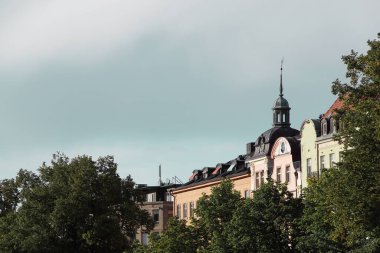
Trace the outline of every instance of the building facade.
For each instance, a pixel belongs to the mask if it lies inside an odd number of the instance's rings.
[[[300,150],[299,131],[290,127],[290,107],[288,102],[283,95],[282,75],[281,73],[280,90],[279,96],[275,101],[273,108],[273,122],[272,127],[260,135],[255,142],[247,143],[247,154],[246,163],[251,172],[251,187],[252,191],[256,190],[270,179],[277,183],[286,184],[289,190],[298,197],[301,187]]]
[[[234,189],[240,192],[242,198],[248,198],[264,183],[271,179],[277,183],[286,184],[289,190],[298,198],[301,189],[300,140],[299,131],[290,127],[290,107],[288,102],[283,95],[282,74],[281,72],[280,85],[280,93],[273,106],[273,123],[271,128],[259,135],[256,141],[247,144],[247,151],[245,155],[239,155],[237,158],[225,163],[218,164],[214,167],[206,167],[201,170],[194,170],[188,182],[180,187],[173,189],[172,192],[174,199],[174,214],[180,218],[188,220],[193,215],[193,211],[196,207],[197,200],[204,194],[211,194],[211,188],[218,185],[223,179],[227,178],[231,179],[234,185]]]
[[[178,186],[174,184],[162,184],[158,186],[152,186],[140,185],[139,189],[145,194],[145,201],[142,203],[141,208],[147,210],[151,214],[153,219],[155,223],[155,227],[150,233],[162,233],[166,228],[169,218],[173,216],[173,198],[171,194],[170,195],[170,190]],[[136,231],[136,240],[140,241],[144,245],[148,245],[148,238],[149,234],[146,230],[142,227]]]
[[[313,119],[305,120],[301,127],[301,159],[302,169],[304,172],[302,178],[302,187],[307,187],[307,178],[312,177],[318,177],[324,169],[333,168],[336,162],[341,161],[341,152],[345,149],[343,145],[334,140],[334,136],[339,130],[339,125],[333,116],[336,110],[342,107],[342,100],[337,99],[324,114],[320,116],[320,119]]]
[[[204,194],[211,195],[211,188],[221,183],[225,179],[230,179],[234,185],[234,189],[240,192],[242,198],[247,198],[251,196],[250,171],[245,165],[245,156],[240,156],[226,163],[220,163],[213,167],[206,167],[201,170],[194,170],[192,175],[190,177],[188,182],[181,186],[171,190],[174,200],[174,214],[181,219],[189,220],[194,214],[194,210],[196,207],[198,199]]]

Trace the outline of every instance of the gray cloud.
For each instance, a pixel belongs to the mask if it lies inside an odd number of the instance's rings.
[[[2,117],[0,140],[2,177],[12,177],[20,167],[36,169],[42,161],[50,160],[50,154],[60,149],[71,156],[84,153],[92,155],[115,154],[122,175],[131,174],[141,182],[155,183],[155,179],[146,176],[155,172],[159,163],[163,164],[168,177],[175,175],[185,179],[192,170],[232,158],[244,151],[245,143],[254,140],[263,131],[271,126],[271,106],[278,93],[280,59],[285,56],[284,80],[285,94],[292,108],[291,115],[292,126],[298,128],[304,119],[317,116],[325,111],[334,100],[330,92],[331,80],[344,77],[344,67],[339,58],[352,48],[364,52],[367,40],[376,36],[380,19],[376,12],[380,4],[374,1],[321,1],[317,3],[305,1],[284,2],[208,1],[195,1],[185,4],[175,1],[151,5],[144,1],[126,3],[117,1],[94,4],[51,1],[25,5],[11,4],[4,7],[8,14],[1,15],[0,36],[7,40],[0,40],[0,88],[0,110]],[[30,23],[34,17],[40,17]]]

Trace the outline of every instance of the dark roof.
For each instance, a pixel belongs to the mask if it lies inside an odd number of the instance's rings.
[[[261,134],[257,139],[255,143],[255,151],[251,154],[249,156],[249,160],[270,155],[274,142],[280,137],[294,137],[299,135],[299,130],[294,129],[290,127],[274,127],[270,129],[269,129]]]
[[[299,161],[300,161],[301,157],[300,143],[299,139],[296,138],[298,137],[286,137],[286,140],[289,142],[291,149],[292,158],[294,162]]]
[[[273,104],[273,109],[280,108],[289,108],[289,104],[287,100],[282,96],[279,96],[275,101],[274,106]]]
[[[225,178],[231,178],[242,175],[249,174],[250,170],[245,165],[245,161],[246,155],[239,155],[238,157],[229,161],[225,163],[218,163],[215,168],[211,167],[206,167],[202,170],[199,171],[209,172],[207,178],[204,178],[202,174],[198,174],[198,170],[194,171],[193,175],[189,179],[189,181],[181,186],[176,188],[176,190],[183,189],[208,183],[221,180]],[[195,177],[196,174],[199,177]],[[215,170],[210,170],[212,168]]]

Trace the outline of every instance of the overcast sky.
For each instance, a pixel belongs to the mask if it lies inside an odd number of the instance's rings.
[[[345,76],[345,68],[340,57],[353,49],[364,53],[367,49],[366,40],[376,38],[380,23],[380,1],[373,0],[349,1],[271,1],[139,0],[133,1],[117,0],[82,0],[70,1],[42,0],[38,1],[0,1],[0,178],[14,177],[20,168],[36,171],[43,161],[50,162],[53,153],[60,151],[71,157],[83,154],[94,156],[113,155],[119,166],[118,172],[123,178],[130,173],[137,183],[157,184],[158,167],[161,163],[163,178],[179,177],[184,183],[194,170],[228,161],[245,152],[246,143],[253,141],[272,124],[272,105],[278,95],[280,60],[284,57],[284,93],[290,104],[292,127],[299,129],[303,120],[317,117],[327,109],[335,99],[330,90],[331,82]]]

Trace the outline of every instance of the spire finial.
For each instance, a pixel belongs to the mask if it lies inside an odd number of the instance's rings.
[[[282,78],[282,74],[283,66],[284,58],[282,58],[281,63],[281,68],[280,83],[280,97],[284,96],[283,95],[283,89]]]

